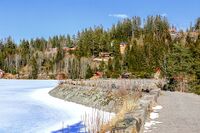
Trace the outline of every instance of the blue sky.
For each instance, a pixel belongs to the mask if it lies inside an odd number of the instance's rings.
[[[200,7],[199,9],[200,1],[198,0],[189,0],[191,1],[183,0],[97,0],[32,0],[0,0],[0,38],[4,38],[8,36],[12,36],[15,41],[19,43],[19,40],[24,38],[27,39],[39,37],[43,37],[47,38],[50,36],[64,34],[73,34],[77,33],[77,31],[90,26],[98,25],[102,25],[107,28],[118,21],[125,17],[139,16],[146,19],[146,16],[160,14],[166,16],[172,24],[176,25],[179,28],[185,28],[189,26],[198,17],[200,17]]]

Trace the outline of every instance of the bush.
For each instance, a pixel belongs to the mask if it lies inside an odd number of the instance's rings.
[[[194,93],[198,95],[200,95],[200,80],[199,82],[197,81],[193,81],[190,86],[191,86],[190,91],[190,92]]]
[[[92,77],[93,76],[93,72],[90,66],[88,64],[86,74],[86,79],[88,79]]]
[[[170,78],[168,81],[168,83],[164,85],[164,88],[163,86],[162,90],[169,91],[175,91],[176,88],[178,83],[174,78]]]
[[[138,78],[151,78],[152,76],[152,74],[147,72],[142,72],[144,71],[140,72],[134,72],[133,74]]]
[[[119,78],[120,76],[120,74],[114,72],[111,74],[111,78]]]
[[[194,85],[194,91],[193,92],[199,95],[200,95],[200,85],[196,85],[195,87]]]

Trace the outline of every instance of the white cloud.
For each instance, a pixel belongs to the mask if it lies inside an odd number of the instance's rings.
[[[167,17],[167,13],[164,13],[160,15],[163,17]]]
[[[123,18],[128,18],[128,15],[124,14],[109,14],[109,18],[110,17]]]

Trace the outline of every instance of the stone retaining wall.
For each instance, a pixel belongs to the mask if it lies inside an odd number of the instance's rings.
[[[115,94],[116,88],[120,89],[120,86],[124,87],[122,82],[129,85],[129,95],[131,95],[131,92],[135,92],[135,88],[139,89],[139,91],[145,91],[142,95],[137,101],[133,100],[131,100],[131,102],[135,102],[136,106],[132,111],[125,113],[125,114],[122,120],[116,122],[115,126],[113,127],[112,128],[112,132],[117,133],[142,133],[144,128],[144,124],[147,117],[151,110],[151,108],[157,101],[157,99],[160,93],[159,84],[163,85],[165,81],[153,80],[146,80],[146,82],[145,83],[145,79],[140,80],[136,79],[138,80],[108,80],[82,81],[74,82],[68,81],[60,85],[48,93],[53,96],[68,101],[73,102],[102,110],[109,112],[114,112],[116,113],[120,111],[121,110],[119,110],[123,103],[123,99],[119,96],[113,95],[113,91]],[[112,86],[116,86],[113,89]]]
[[[127,112],[125,115],[125,116],[124,120],[120,121],[118,121],[112,131],[114,133],[143,133],[145,121],[147,117],[151,111],[152,106],[156,103],[158,98],[160,94],[160,90],[158,89],[157,89],[150,91],[151,92],[147,95],[144,95],[141,99],[140,98],[137,104],[138,105],[136,109],[132,112]]]

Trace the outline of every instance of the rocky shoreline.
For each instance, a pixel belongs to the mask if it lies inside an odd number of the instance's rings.
[[[138,79],[134,80],[105,80],[71,81],[66,81],[62,83],[54,89],[49,92],[50,95],[67,101],[73,102],[101,110],[108,112],[112,112],[116,113],[116,114],[120,112],[123,106],[125,99],[135,105],[133,110],[125,110],[128,111],[124,113],[123,119],[120,119],[115,122],[115,125],[112,125],[112,131],[119,131],[117,132],[126,131],[134,131],[137,133],[142,132],[145,120],[152,107],[156,102],[160,92],[159,86],[163,85],[163,81],[155,80],[149,80]]]
[[[120,97],[118,98],[112,95],[110,91],[108,90],[103,90],[99,88],[91,87],[75,86],[66,84],[62,84],[57,87],[49,92],[50,95],[55,97],[58,98],[62,99],[66,101],[73,102],[84,105],[90,107],[94,108],[108,112],[117,112],[116,107],[122,104],[122,100]]]

